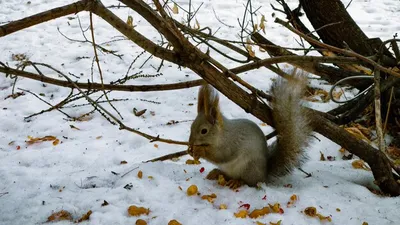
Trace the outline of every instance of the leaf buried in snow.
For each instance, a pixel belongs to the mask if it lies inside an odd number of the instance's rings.
[[[142,219],[138,219],[137,221],[136,219],[135,225],[147,225],[147,222],[146,221]]]
[[[51,143],[55,146],[59,144],[60,142],[60,140],[58,139],[55,140]]]
[[[139,111],[135,108],[133,110],[134,115],[138,117],[144,114],[147,110],[148,109],[144,109]]]
[[[48,217],[47,222],[54,222],[66,220],[72,221],[72,217],[70,212],[69,214],[69,212],[65,210],[61,210],[61,211],[56,212],[52,214]]]
[[[82,217],[77,220],[76,223],[78,223],[89,220],[90,216],[92,213],[92,212],[90,209],[86,214],[82,215]]]
[[[281,220],[279,220],[279,221],[275,223],[271,222],[268,223],[271,225],[281,225]]]

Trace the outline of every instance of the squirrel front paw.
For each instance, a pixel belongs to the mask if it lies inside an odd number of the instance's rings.
[[[193,145],[195,146],[189,146],[188,150],[187,151],[190,156],[192,156],[195,160],[199,160],[200,158],[204,158],[206,153],[206,146],[197,146]]]
[[[214,170],[210,171],[206,178],[210,180],[218,180],[218,184],[222,186],[226,186],[230,188],[231,189],[236,189],[240,187],[244,184],[242,180],[238,179],[232,179],[227,176],[224,172],[218,169],[212,169]]]
[[[222,171],[216,168],[214,169],[208,173],[208,176],[207,174],[206,179],[213,180],[218,180],[221,174],[225,179],[226,175],[223,171]]]

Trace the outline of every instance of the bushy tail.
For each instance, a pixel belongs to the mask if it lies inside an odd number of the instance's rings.
[[[297,74],[295,70],[293,76],[294,80],[287,81],[282,78],[278,78],[273,84],[271,90],[275,98],[272,103],[273,111],[272,115],[274,120],[275,128],[277,132],[277,140],[270,149],[271,153],[268,162],[268,174],[274,177],[282,176],[291,172],[294,168],[298,168],[306,158],[304,150],[307,146],[309,136],[312,130],[309,125],[309,119],[305,111],[300,104],[301,97],[303,96],[305,89],[307,80],[305,75]]]

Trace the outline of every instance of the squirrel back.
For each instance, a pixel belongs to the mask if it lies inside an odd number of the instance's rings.
[[[285,81],[281,78],[276,79],[272,87],[272,91],[275,97],[274,101],[272,102],[274,123],[278,134],[277,141],[268,147],[263,133],[259,126],[251,120],[243,119],[228,119],[223,116],[219,107],[219,99],[216,91],[209,85],[204,85],[199,89],[198,106],[198,114],[191,127],[191,131],[189,141],[189,152],[195,159],[203,158],[217,166],[219,174],[223,175],[229,179],[240,180],[251,186],[255,186],[259,182],[267,182],[270,178],[284,175],[300,165],[304,158],[304,147],[306,147],[308,136],[311,130],[308,126],[308,119],[299,102],[303,93],[305,85],[305,79],[301,79],[300,75],[295,77],[295,79],[300,81]],[[213,175],[214,170],[206,177],[210,179],[217,179],[218,177]]]

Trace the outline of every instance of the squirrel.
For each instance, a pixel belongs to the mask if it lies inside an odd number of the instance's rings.
[[[212,180],[220,179],[220,174],[227,181],[226,185],[233,189],[245,184],[255,187],[260,182],[268,182],[272,179],[288,174],[295,168],[299,168],[306,158],[304,150],[308,144],[311,131],[307,114],[300,104],[300,100],[305,90],[307,78],[303,75],[294,74],[290,82],[278,77],[273,83],[271,89],[274,98],[271,103],[273,110],[272,115],[277,135],[277,140],[269,146],[263,132],[255,122],[247,119],[229,119],[223,116],[219,107],[219,99],[218,94],[212,86],[207,83],[199,88],[198,99],[197,116],[191,126],[188,153],[196,160],[202,158],[212,163],[218,167],[210,172],[206,178]]]

